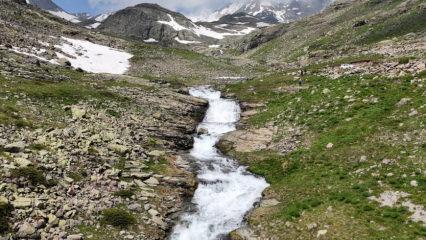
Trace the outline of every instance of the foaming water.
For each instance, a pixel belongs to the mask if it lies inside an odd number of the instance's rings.
[[[243,221],[245,215],[261,197],[261,194],[268,185],[264,179],[255,176],[251,174],[243,167],[238,165],[236,161],[221,154],[215,147],[215,145],[223,134],[235,130],[235,126],[240,116],[240,109],[238,104],[234,101],[221,98],[221,93],[208,87],[198,87],[190,90],[190,95],[203,98],[209,101],[209,108],[203,121],[198,127],[207,130],[208,134],[203,134],[194,138],[194,146],[190,154],[198,160],[199,170],[198,174],[199,184],[192,201],[196,206],[197,211],[183,214],[179,222],[175,227],[171,236],[171,240],[214,240],[238,228]]]

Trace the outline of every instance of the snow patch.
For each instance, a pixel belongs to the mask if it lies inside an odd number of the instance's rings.
[[[259,22],[257,23],[256,24],[256,25],[258,28],[271,26],[271,24],[263,22]]]
[[[201,42],[197,41],[194,41],[182,40],[177,37],[173,38],[178,42],[182,44],[198,44]]]
[[[170,21],[156,21],[159,23],[163,24],[168,25],[174,29],[174,30],[178,31],[185,30],[189,29],[181,25],[177,22],[176,21],[169,13],[168,15],[170,19]]]
[[[146,43],[158,43],[158,41],[156,39],[150,38],[143,41]]]
[[[94,20],[98,22],[102,22],[106,20],[109,16],[113,14],[114,13],[104,13],[106,14],[102,14],[96,17],[95,18]]]
[[[209,48],[219,48],[221,46],[219,45],[209,45]]]
[[[60,58],[65,58],[70,62],[73,67],[82,69],[88,72],[97,73],[123,74],[129,69],[130,65],[129,59],[133,57],[133,55],[116,49],[82,40],[73,39],[62,37],[64,41],[61,46],[60,44],[55,46],[63,51],[66,55],[59,53],[56,54]]]
[[[75,23],[79,23],[82,22],[78,19],[79,18],[75,16],[66,12],[62,11],[48,11],[50,14],[51,12],[51,14],[64,19],[71,22]]]
[[[94,23],[90,25],[86,26],[86,28],[91,29],[95,29],[100,26],[101,23],[99,22],[95,23]]]

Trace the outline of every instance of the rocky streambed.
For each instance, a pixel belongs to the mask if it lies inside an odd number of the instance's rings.
[[[174,229],[171,235],[171,239],[176,240],[202,239],[207,240],[220,239],[241,226],[245,215],[251,210],[256,202],[260,200],[263,191],[268,185],[264,179],[255,176],[249,173],[246,168],[241,166],[234,160],[222,154],[215,148],[215,144],[219,141],[222,135],[235,130],[235,126],[239,119],[240,115],[240,107],[235,101],[221,98],[221,93],[208,87],[199,87],[191,89],[191,95],[208,100],[209,104],[209,108],[204,119],[197,128],[201,134],[195,137],[194,146],[190,154],[195,160],[198,168],[197,173],[199,184],[192,200],[194,205],[192,210],[183,214]]]

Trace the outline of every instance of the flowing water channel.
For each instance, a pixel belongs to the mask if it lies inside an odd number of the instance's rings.
[[[199,185],[191,202],[197,207],[195,211],[184,213],[179,222],[175,227],[171,235],[171,240],[214,240],[219,239],[239,227],[243,221],[245,216],[253,207],[254,203],[260,200],[262,192],[268,185],[264,179],[253,175],[247,171],[245,167],[239,166],[235,160],[221,154],[215,147],[215,145],[223,134],[229,132],[234,131],[240,116],[240,108],[236,101],[221,98],[221,93],[208,87],[200,87],[189,90],[191,95],[208,100],[209,106],[204,120],[199,124],[198,128],[207,130],[206,133],[195,137],[194,146],[190,154],[197,160]]]

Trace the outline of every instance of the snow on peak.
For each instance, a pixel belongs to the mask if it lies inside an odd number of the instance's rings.
[[[185,27],[181,25],[169,14],[168,15],[170,19],[169,21],[158,21],[158,23],[164,24],[169,26],[171,27],[176,31],[181,31],[185,30],[189,31],[193,33],[199,37],[204,36],[221,40],[227,36],[245,35],[255,30],[255,28],[251,28],[249,27],[240,31],[226,29],[222,29],[222,30],[226,30],[228,32],[218,32],[213,30],[213,29],[198,25],[192,22],[191,21],[192,27]],[[175,37],[175,40],[181,43],[186,44],[195,43],[194,41],[178,40]]]
[[[51,12],[51,14],[64,19],[71,22],[76,23],[82,22],[78,19],[78,17],[77,16],[70,14],[64,11],[48,11],[50,14]]]
[[[159,23],[163,24],[168,25],[174,29],[174,30],[178,31],[185,30],[189,29],[181,25],[174,19],[172,15],[168,14],[168,16],[170,19],[170,21],[156,21]]]
[[[94,20],[98,22],[102,22],[106,20],[109,16],[113,14],[113,12],[111,12],[107,13],[101,14],[95,17]]]

